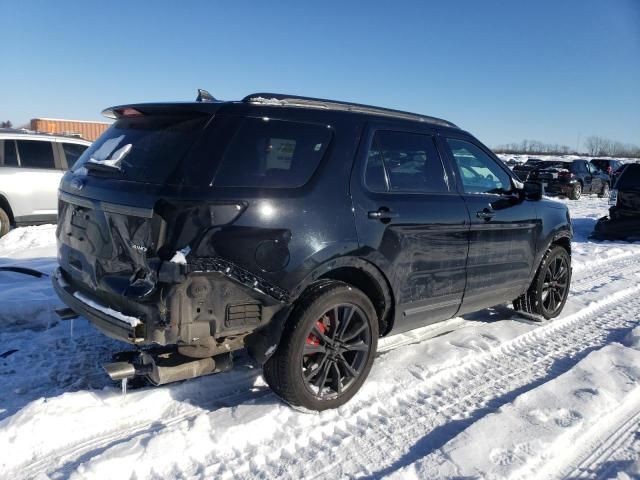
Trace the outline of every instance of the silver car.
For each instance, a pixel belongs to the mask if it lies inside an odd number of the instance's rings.
[[[32,225],[57,222],[57,189],[63,173],[70,168],[91,143],[79,138],[46,134],[39,134],[26,131],[9,129],[0,129],[0,237],[6,234],[12,226]]]

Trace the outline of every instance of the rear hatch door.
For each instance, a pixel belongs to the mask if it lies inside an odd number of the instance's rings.
[[[200,142],[205,141],[204,133],[213,117],[212,112],[173,111],[170,107],[162,109],[156,106],[150,113],[142,108],[130,108],[127,115],[120,118],[83,154],[72,170],[66,174],[60,186],[57,238],[59,247],[59,262],[66,273],[88,290],[109,294],[141,298],[152,293],[156,284],[161,251],[166,245],[166,222],[156,211],[163,198],[195,198],[208,177],[211,166],[195,157],[201,153]]]

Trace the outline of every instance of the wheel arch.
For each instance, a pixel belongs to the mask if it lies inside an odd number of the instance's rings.
[[[245,343],[250,354],[258,363],[264,363],[275,351],[279,344],[290,314],[303,295],[329,281],[340,281],[360,290],[370,299],[378,315],[379,332],[381,336],[386,335],[393,327],[393,317],[395,303],[392,289],[384,273],[373,264],[359,257],[344,256],[330,260],[320,265],[307,275],[291,293],[291,303],[276,314],[268,325],[248,336]]]
[[[11,225],[15,225],[15,220],[14,215],[8,200],[4,194],[0,193],[0,208],[1,208],[6,212],[9,217],[9,218]]]

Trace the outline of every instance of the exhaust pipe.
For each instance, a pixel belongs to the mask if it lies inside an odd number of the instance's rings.
[[[226,371],[232,368],[232,357],[230,353],[196,360],[174,353],[157,356],[146,353],[141,353],[136,361],[122,361],[102,365],[111,379],[115,381],[132,378],[136,376],[144,376],[155,385],[162,385],[170,383]]]
[[[132,378],[136,375],[136,371],[135,367],[132,363],[126,362],[113,362],[115,363],[104,364],[103,367],[111,379],[115,381],[120,380]]]

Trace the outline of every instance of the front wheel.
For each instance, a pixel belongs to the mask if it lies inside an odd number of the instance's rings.
[[[610,186],[609,188],[609,183],[604,183],[601,193],[598,195],[602,198],[606,198],[609,196]]]
[[[10,221],[9,217],[5,211],[1,208],[0,209],[0,237],[2,237],[8,233],[10,229]]]
[[[289,404],[317,411],[339,407],[351,399],[363,384],[370,371],[377,347],[378,331],[378,319],[372,303],[363,292],[342,282],[325,281],[311,288],[292,311],[278,348],[265,364],[263,370],[265,380],[275,393]]]
[[[558,245],[554,245],[547,251],[532,283],[526,293],[513,302],[514,308],[519,311],[542,316],[546,319],[554,318],[560,314],[568,297],[571,277],[571,262],[569,254],[566,249]]]

